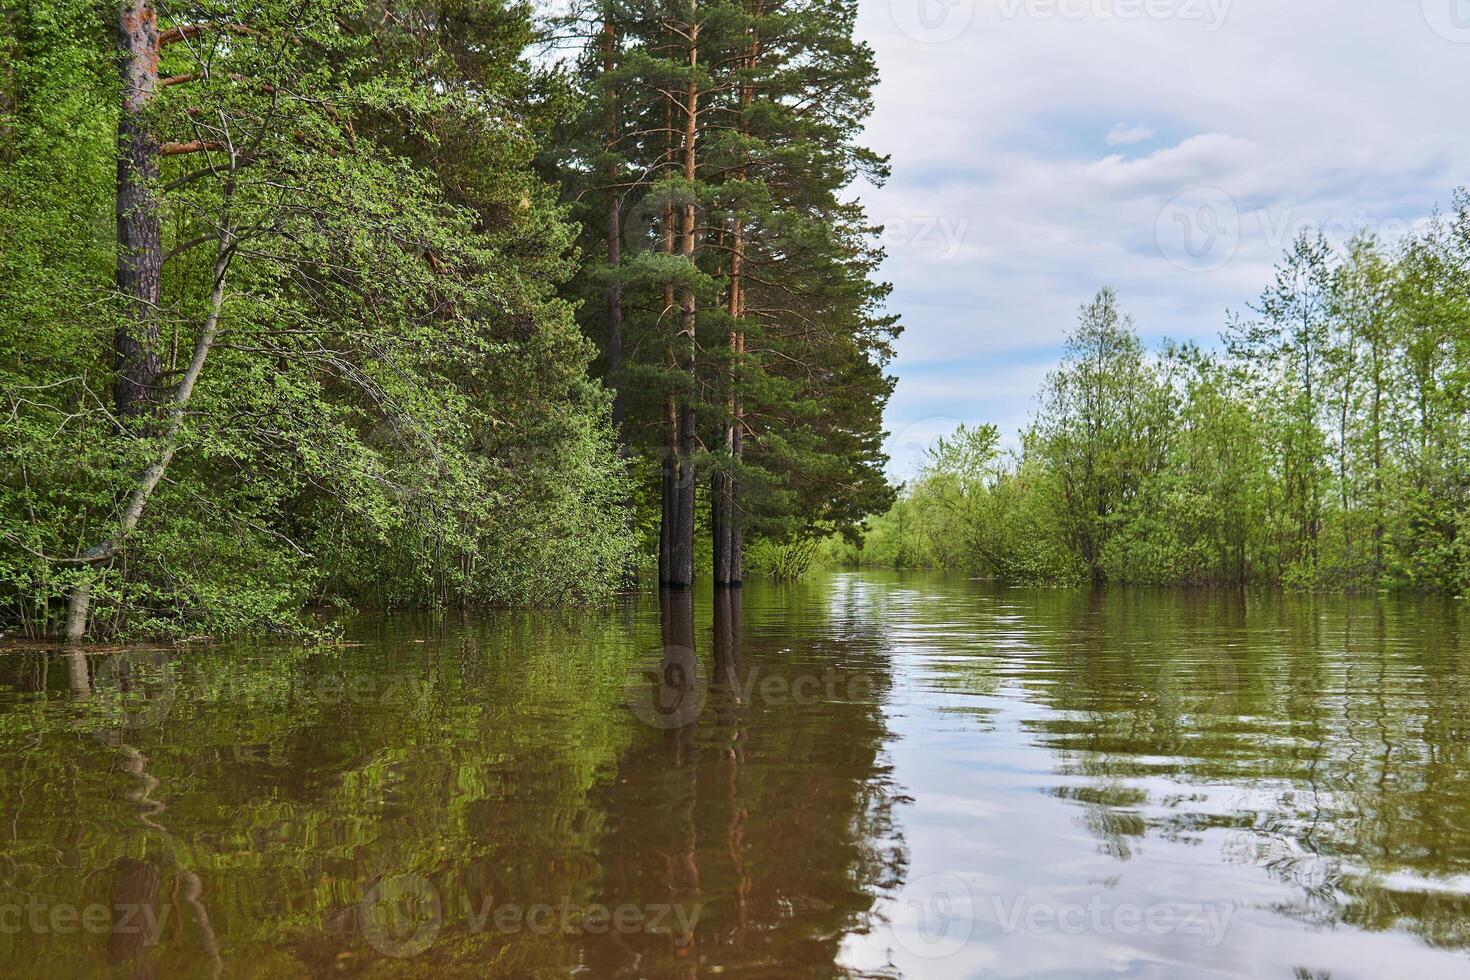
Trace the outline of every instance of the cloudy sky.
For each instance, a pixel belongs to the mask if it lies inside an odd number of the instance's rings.
[[[1298,230],[1317,226],[1339,241],[1361,226],[1397,238],[1470,179],[1470,0],[863,0],[858,31],[876,49],[882,80],[866,141],[892,158],[894,177],[882,190],[859,189],[874,218],[888,226],[886,276],[895,286],[892,305],[907,324],[895,370],[901,381],[888,413],[893,473],[907,476],[927,443],[962,422],[995,422],[1012,438],[1032,410],[1036,388],[1055,361],[1078,306],[1102,285],[1114,286],[1146,340],[1171,337],[1215,344],[1228,309],[1241,310],[1268,281],[1273,263]]]

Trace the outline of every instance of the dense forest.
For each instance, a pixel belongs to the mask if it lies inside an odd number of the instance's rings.
[[[560,37],[580,50],[578,90],[591,93],[588,110],[558,130],[557,167],[582,228],[583,265],[576,284],[584,330],[602,341],[601,371],[615,393],[612,419],[654,499],[641,511],[657,515],[658,582],[675,588],[692,585],[705,527],[714,583],[740,584],[745,535],[778,541],[809,536],[817,528],[848,533],[892,498],[883,474],[882,412],[893,383],[881,370],[890,359],[897,322],[881,309],[888,290],[872,277],[881,256],[861,207],[843,195],[858,180],[881,184],[887,165],[856,143],[877,78],[871,50],[853,40],[856,3],[702,0],[669,10],[640,3],[595,3],[559,21]]]
[[[763,0],[608,2],[554,10],[494,0],[59,0],[3,4],[0,43],[0,632],[92,638],[299,628],[302,608],[573,601],[602,596],[655,566],[660,585],[689,587],[701,566],[720,585],[741,582],[744,545],[847,532],[891,502],[880,446],[895,323],[873,270],[881,257],[853,185],[884,180],[886,162],[856,144],[876,79],[871,51],[852,39],[855,1]]]
[[[1299,236],[1277,267],[1274,279],[1245,314],[1231,317],[1216,352],[1174,342],[1148,352],[1110,289],[1083,306],[1059,367],[1047,378],[1018,450],[1007,451],[995,426],[964,427],[931,447],[921,472],[858,548],[845,548],[847,560],[902,566],[956,568],[1020,582],[1168,583],[1357,590],[1402,588],[1460,594],[1470,591],[1470,238],[1470,197],[1463,193],[1394,248],[1363,236],[1338,249],[1317,234]]]

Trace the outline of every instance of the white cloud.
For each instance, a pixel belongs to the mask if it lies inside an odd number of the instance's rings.
[[[1470,175],[1470,130],[1446,124],[1470,76],[1470,44],[1451,44],[1427,24],[1418,3],[1342,5],[1331,0],[1232,4],[1217,31],[1185,19],[1052,18],[1005,15],[996,2],[954,0],[941,9],[971,17],[963,31],[942,43],[921,43],[899,29],[889,7],[921,0],[864,0],[859,33],[875,47],[882,78],[865,141],[892,158],[894,176],[885,188],[861,192],[876,221],[950,229],[941,249],[931,236],[893,237],[883,274],[896,285],[891,304],[907,324],[894,369],[902,381],[887,418],[892,431],[929,416],[1010,425],[1031,410],[1035,385],[1073,322],[1077,306],[1102,285],[1114,285],[1146,338],[1172,336],[1214,342],[1229,308],[1240,309],[1269,281],[1271,267],[1293,231],[1308,226],[1383,228],[1424,215]],[[1229,202],[1238,239],[1219,266],[1196,272],[1173,263],[1159,236],[1171,230],[1170,204],[1188,191]]]
[[[1109,146],[1127,146],[1149,141],[1153,139],[1155,135],[1154,130],[1144,126],[1119,123],[1112,128],[1107,135],[1106,141]]]

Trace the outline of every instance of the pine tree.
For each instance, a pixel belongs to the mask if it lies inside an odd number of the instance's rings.
[[[888,288],[873,281],[879,259],[860,206],[843,197],[858,178],[882,181],[886,165],[854,143],[870,107],[875,74],[870,50],[852,40],[855,5],[761,0],[704,0],[647,7],[604,3],[582,12],[578,83],[588,95],[587,110],[569,127],[558,167],[584,228],[583,245],[605,260],[579,287],[586,333],[605,342],[605,372],[627,410],[626,437],[659,463],[659,582],[679,588],[692,582],[696,472],[707,474],[715,584],[740,584],[745,531],[778,537],[851,529],[890,498],[882,473],[881,412],[892,386],[881,370],[891,356],[897,320],[881,312]],[[617,194],[621,235],[584,201]],[[611,303],[588,303],[608,283],[618,284],[617,333]],[[618,123],[607,126],[614,91]],[[609,53],[609,37],[623,46]]]

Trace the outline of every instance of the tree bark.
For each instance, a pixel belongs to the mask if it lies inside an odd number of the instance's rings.
[[[156,392],[161,368],[158,315],[163,258],[156,186],[160,148],[147,117],[147,108],[159,86],[159,32],[151,0],[122,0],[116,27],[122,80],[122,102],[118,125],[116,208],[117,235],[116,286],[126,305],[114,333],[114,400],[118,418],[125,420],[145,414]]]
[[[1375,324],[1375,334],[1373,352],[1373,387],[1371,417],[1372,430],[1373,510],[1374,584],[1379,585],[1383,576],[1385,526],[1383,504],[1383,442],[1382,405],[1384,389],[1381,346],[1383,337],[1381,324]]]
[[[684,390],[678,400],[674,469],[673,504],[671,518],[670,563],[667,586],[674,589],[689,588],[694,584],[694,550],[696,475],[693,455],[697,439],[694,389],[697,301],[693,287],[687,284],[681,291],[679,329],[675,347],[675,366],[683,376]],[[699,25],[696,20],[697,0],[690,7],[688,63],[689,73],[685,96],[682,156],[685,193],[682,209],[681,255],[692,265],[695,259],[696,235],[696,207],[693,190],[697,172],[698,79],[696,73],[698,65]]]
[[[607,93],[607,143],[608,159],[605,174],[607,189],[606,234],[607,260],[610,276],[606,292],[608,315],[608,380],[613,391],[612,422],[620,447],[624,445],[624,429],[626,414],[626,403],[619,376],[623,362],[623,323],[622,286],[617,274],[621,261],[621,202],[618,167],[615,157],[619,134],[619,107],[617,89],[610,84]],[[610,77],[616,67],[617,35],[613,20],[612,5],[608,4],[604,17],[604,74]]]
[[[113,533],[84,552],[79,558],[87,567],[69,595],[66,627],[66,640],[79,643],[86,635],[96,569],[114,558],[128,535],[135,529],[152,494],[162,480],[177,451],[183,431],[187,407],[217,334],[228,269],[235,249],[233,234],[228,227],[221,232],[220,245],[214,265],[208,312],[200,331],[190,363],[175,390],[173,400],[166,417],[166,427],[158,455],[145,469],[128,497]]]
[[[677,458],[679,420],[676,397],[671,393],[665,399],[663,426],[664,436],[661,471],[661,505],[659,555],[659,587],[669,587],[673,572],[673,552],[674,530],[677,518],[678,477]]]
[[[742,331],[733,328],[728,335],[731,366],[727,380],[729,387],[723,436],[728,468],[713,478],[711,497],[711,524],[713,543],[714,584],[718,587],[738,587],[743,581],[743,544],[737,508],[738,479],[732,468],[738,465],[742,449],[742,406],[738,391],[738,366],[744,350],[744,336]],[[740,219],[737,215],[732,241],[728,311],[733,321],[743,314],[741,286],[743,241]]]
[[[738,478],[734,472],[742,453],[743,403],[739,393],[739,367],[744,353],[745,337],[738,320],[744,315],[744,231],[743,220],[738,203],[733,217],[730,252],[728,310],[733,324],[728,336],[731,365],[727,381],[729,387],[723,443],[731,469],[714,480],[711,505],[714,577],[716,586],[737,587],[743,582],[743,540],[738,513]],[[748,112],[754,97],[753,84],[748,73],[755,65],[760,55],[760,38],[753,36],[744,65],[748,74],[742,82],[739,100],[740,114],[738,129],[742,139],[749,136]],[[744,184],[748,175],[743,163],[736,175],[736,180]],[[757,17],[763,10],[758,2],[755,7]]]
[[[68,643],[80,643],[86,636],[90,615],[92,591],[91,569],[86,569],[82,578],[72,589],[68,597],[67,616],[65,624],[65,638]]]
[[[679,420],[677,398],[671,390],[666,396],[662,429],[663,442],[661,456],[661,512],[659,530],[659,586],[664,589],[670,585],[674,572],[673,544],[677,519],[678,477],[677,460]],[[674,209],[672,199],[665,198],[662,206],[660,232],[663,253],[672,256],[675,252]],[[675,156],[672,102],[665,102],[665,136],[664,167],[666,171],[674,166]],[[672,312],[675,301],[673,282],[667,280],[663,287],[663,302],[660,317]],[[668,366],[672,368],[678,364],[674,344],[670,343],[667,352]]]
[[[693,386],[695,369],[697,302],[693,286],[683,289],[680,330],[683,371],[688,385],[680,410],[679,481],[678,510],[674,551],[674,576],[670,584],[681,588],[692,586],[694,579],[694,549],[696,477],[693,455],[697,436]],[[686,185],[683,212],[682,255],[692,266],[695,260],[697,214],[693,190],[697,173],[696,145],[698,116],[698,81],[697,77],[699,25],[694,19],[698,0],[691,0],[689,59],[690,74],[687,85],[683,150],[684,177]]]

